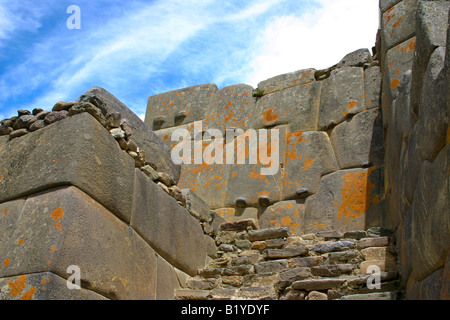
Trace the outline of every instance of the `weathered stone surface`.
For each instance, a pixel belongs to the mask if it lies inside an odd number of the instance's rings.
[[[207,300],[210,295],[210,291],[208,290],[202,290],[182,289],[177,289],[176,288],[175,293],[176,300]]]
[[[283,227],[279,228],[262,229],[258,230],[250,230],[248,233],[248,239],[251,241],[260,241],[270,239],[280,238],[284,237],[288,237],[289,235],[287,227]]]
[[[381,12],[383,12],[392,7],[401,1],[403,0],[380,0],[379,5]]]
[[[313,233],[326,230],[337,230],[343,233],[352,230],[363,230],[370,226],[379,225],[383,212],[382,198],[383,192],[382,168],[372,167],[368,169],[354,169],[341,171],[322,177],[318,192],[306,200],[305,223],[305,233]]]
[[[273,286],[256,286],[254,287],[242,287],[239,291],[239,295],[243,298],[262,298],[267,296],[276,298],[276,294],[274,289]]]
[[[367,232],[363,230],[352,230],[354,231],[349,231],[344,234],[343,237],[346,238],[352,239],[359,240],[368,236]]]
[[[383,132],[381,110],[377,108],[356,114],[350,121],[344,122],[335,127],[331,135],[331,140],[336,156],[340,168],[343,169],[373,165],[382,165],[384,162],[384,149]]]
[[[309,293],[309,294],[306,298],[306,300],[328,300],[328,295],[324,293],[316,291],[313,291]]]
[[[290,88],[264,96],[258,100],[253,110],[249,111],[250,117],[248,127],[258,129],[262,128],[288,124],[291,131],[311,131],[317,129],[317,122],[320,94],[322,86],[322,82],[313,82],[306,85],[302,85]]]
[[[237,266],[234,266],[229,268],[225,268],[222,273],[226,276],[241,276],[249,274],[253,274],[255,271],[255,267],[252,265],[241,265]]]
[[[83,287],[101,294],[111,299],[155,299],[156,257],[153,250],[128,226],[87,195],[74,187],[64,187],[36,194],[27,198],[20,214],[11,218],[2,219],[0,229],[12,230],[10,238],[1,240],[5,255],[5,261],[0,266],[0,277],[43,272],[51,272],[63,278],[71,276],[67,271],[68,266],[75,265],[80,268]],[[9,222],[14,224],[12,228],[2,225]],[[5,213],[13,215],[13,211]]]
[[[272,259],[278,259],[289,258],[304,255],[308,253],[308,249],[304,246],[299,245],[301,246],[293,246],[287,247],[283,249],[268,249],[267,252],[267,258]]]
[[[303,280],[312,276],[311,271],[311,269],[307,267],[295,267],[297,268],[288,269],[279,273],[280,279],[276,284],[276,288],[279,290],[283,290],[287,288],[289,286],[295,281]]]
[[[168,195],[160,188],[143,174],[140,170],[136,169],[135,184],[134,188],[135,192],[131,225],[155,250],[161,256],[172,265],[192,276],[197,275],[197,270],[204,266],[206,254],[206,246],[203,231],[198,221],[184,208],[178,205],[177,201]]]
[[[83,300],[107,300],[107,298],[92,291],[82,288],[79,290],[68,290],[65,279],[50,272],[43,272],[41,273],[37,273],[10,277],[0,279],[0,300]]]
[[[334,125],[341,123],[349,115],[355,114],[364,110],[364,73],[362,68],[354,67],[344,67],[332,71],[331,75],[328,79],[324,80],[320,101],[319,118],[318,126],[320,130],[325,130]]]
[[[6,126],[2,126],[4,125],[0,126],[0,136],[3,136],[8,135],[13,132],[13,128]]]
[[[392,247],[374,247],[370,248],[362,249],[361,252],[364,257],[365,261],[372,260],[395,260],[396,258],[393,253],[395,252]]]
[[[345,66],[350,67],[362,67],[365,65],[364,64],[372,62],[372,56],[369,50],[367,49],[360,49],[348,54],[338,63],[337,67],[340,68]]]
[[[311,271],[312,275],[322,277],[336,277],[341,275],[344,274],[352,272],[355,267],[357,267],[353,264],[332,264],[328,265],[323,265],[319,266],[311,267]]]
[[[333,252],[329,253],[328,258],[330,262],[358,262],[362,260],[362,256],[358,250],[347,250],[349,251],[337,252]]]
[[[267,273],[280,272],[286,269],[287,265],[287,260],[283,259],[281,260],[276,260],[265,262],[263,262],[255,264],[255,269],[256,273],[261,274]]]
[[[370,247],[383,247],[389,245],[390,241],[391,240],[387,237],[380,237],[376,238],[364,238],[359,241],[357,245],[358,249],[362,249]]]
[[[425,75],[423,76],[422,89],[420,101],[418,108],[419,119],[417,123],[418,129],[420,133],[417,138],[419,147],[423,158],[432,162],[439,152],[446,144],[447,132],[449,120],[449,103],[446,98],[442,93],[448,89],[448,84],[444,78],[445,47],[438,47],[431,55]],[[450,5],[450,1],[446,3]]]
[[[382,14],[381,21],[382,36],[384,48],[389,49],[398,44],[412,37],[415,33],[416,11],[418,0],[405,0],[400,2]]]
[[[342,240],[340,241],[339,241],[323,243],[318,244],[313,247],[312,250],[319,253],[327,253],[331,252],[347,250],[352,248],[356,245],[354,241],[346,240]]]
[[[444,282],[449,280],[443,278],[444,270],[445,269],[441,268],[431,274],[422,281],[420,287],[420,296],[421,300],[440,300],[445,297],[442,297],[442,290]]]
[[[276,273],[269,273],[265,274],[256,274],[248,275],[244,276],[244,280],[243,285],[247,287],[256,286],[273,286],[280,278],[280,274]]]
[[[145,122],[148,127],[155,131],[166,128],[191,123],[195,121],[203,120],[209,109],[218,90],[216,84],[204,84],[202,85],[194,86],[159,94],[149,97],[147,107]]]
[[[189,288],[196,290],[211,290],[215,288],[219,285],[219,279],[211,278],[213,279],[200,279],[192,278],[187,281],[187,284]]]
[[[180,283],[179,283],[176,271],[174,269],[169,263],[159,256],[157,258],[157,265],[156,288],[156,293],[155,300],[174,300],[175,296],[174,295],[175,290],[181,289]]]
[[[76,103],[72,101],[60,101],[56,103],[52,109],[53,112],[59,111],[63,111],[63,110],[67,111]]]
[[[314,74],[315,69],[305,69],[281,75],[263,81],[258,84],[257,89],[262,90],[265,96],[266,95],[283,90],[288,88],[305,84],[315,81]]]
[[[261,213],[259,217],[259,223],[261,228],[269,228],[273,227],[277,228],[282,227],[287,227],[291,235],[299,234],[298,235],[303,234],[304,214],[305,209],[303,204],[298,203],[295,199],[290,201],[282,201],[275,204],[267,208],[262,208]]]
[[[411,100],[415,110],[419,110],[420,99],[424,77],[431,55],[436,48],[446,46],[446,37],[447,31],[448,15],[450,4],[448,1],[419,1],[417,6],[416,25],[416,34],[417,38],[416,47],[416,53],[414,58],[412,92]],[[426,94],[426,99],[441,97],[444,98],[444,95],[437,94],[437,97]],[[437,120],[441,117],[436,117]],[[445,57],[445,48],[444,55]]]
[[[369,274],[372,272],[368,272],[368,268],[374,266],[379,267],[381,272],[384,272],[397,271],[398,269],[396,261],[390,260],[372,260],[368,261],[365,261],[360,264],[360,274]]]
[[[180,174],[180,166],[173,163],[171,159],[170,150],[156,134],[150,129],[152,127],[147,127],[143,121],[127,107],[115,97],[103,88],[98,87],[94,87],[77,99],[80,101],[86,98],[82,97],[96,96],[94,97],[103,104],[103,109],[104,115],[114,112],[117,112],[121,114],[123,119],[131,129],[134,141],[135,141],[139,148],[143,149],[148,158],[147,161],[155,164],[158,171],[170,173],[176,182],[178,181]]]
[[[252,96],[253,87],[243,84],[238,84],[225,87],[218,91],[212,99],[211,106],[205,114],[205,111],[200,111],[207,116],[204,121],[205,129],[218,129],[225,135],[225,129],[237,128],[246,130],[247,125],[247,121],[255,115],[249,115],[254,108],[255,100]]]
[[[320,178],[324,175],[338,170],[338,166],[330,140],[325,132],[303,132],[294,132],[286,134],[286,147],[285,168],[283,184],[283,199],[294,199],[299,197],[299,190],[303,189],[307,190],[308,195],[316,193],[320,182]]]
[[[254,223],[257,227],[258,221],[258,209],[256,208],[251,207],[248,207],[244,208],[222,208],[214,210],[217,214],[225,220],[230,222],[244,220],[253,220]]]
[[[217,300],[232,299],[236,297],[238,292],[237,289],[232,289],[216,288],[211,291],[211,295],[212,299]]]
[[[29,124],[30,120],[34,118],[34,116],[30,115],[22,115],[16,120],[13,127],[15,130],[27,128],[28,124]]]
[[[361,294],[357,294],[344,296],[340,299],[343,300],[397,300],[400,294],[399,293],[399,292],[394,291],[396,292],[387,292],[375,293]]]
[[[365,102],[365,106],[367,109],[376,108],[381,106],[381,71],[379,66],[375,66],[370,68],[369,68],[364,71],[364,82]]]
[[[134,175],[134,161],[129,156],[122,152],[113,137],[90,115],[85,113],[56,123],[41,130],[29,134],[21,138],[9,142],[0,153],[0,166],[3,171],[3,178],[0,182],[0,202],[41,191],[54,186],[72,184],[87,193],[123,220],[129,221],[131,212]]]
[[[426,162],[422,168],[420,173],[412,207],[412,241],[414,245],[412,249],[412,254],[413,270],[418,280],[422,280],[423,278],[444,265],[450,242],[449,223],[449,213],[450,211],[448,197],[449,182],[448,177],[448,162],[450,151],[448,144],[439,154],[432,164]]]
[[[182,166],[180,179],[177,186],[182,189],[189,189],[193,191],[209,205],[211,209],[225,208],[225,199],[227,195],[227,191],[228,179],[231,166],[219,164],[213,164],[209,165],[205,164],[195,165],[187,165],[183,164]]]
[[[10,140],[12,140],[23,136],[27,134],[28,133],[27,129],[17,129],[10,133],[9,138],[10,136]]]
[[[189,189],[182,189],[182,193],[186,198],[186,209],[196,218],[200,221],[205,222],[211,222],[212,218],[210,213],[210,209],[209,205],[200,198],[196,193]]]
[[[311,267],[317,265],[323,261],[323,258],[320,256],[311,256],[307,257],[298,257],[291,259],[288,261],[289,265],[290,268],[303,267]]]
[[[232,222],[228,222],[224,223],[221,225],[221,229],[225,231],[238,231],[247,230],[248,228],[252,229],[256,229],[255,225],[254,220],[250,219],[243,219],[245,220],[241,220]]]
[[[52,124],[58,121],[60,121],[66,119],[68,116],[68,111],[64,110],[60,111],[56,111],[49,113],[46,117],[45,115],[44,122],[47,124]]]
[[[315,279],[303,280],[297,281],[292,284],[292,288],[296,290],[302,290],[302,289],[310,291],[315,290],[325,290],[329,289],[338,288],[345,282],[345,279],[335,278],[322,278],[320,279]]]
[[[45,127],[46,125],[46,124],[44,120],[37,120],[31,124],[29,128],[31,132],[32,131],[36,131]]]

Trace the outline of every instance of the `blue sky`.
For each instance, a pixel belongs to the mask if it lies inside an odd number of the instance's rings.
[[[31,109],[38,107],[49,110],[59,100],[75,100],[93,86],[101,86],[112,93],[142,118],[145,113],[147,100],[150,95],[199,84],[214,83],[220,88],[234,84],[245,83],[256,87],[258,83],[273,76],[306,68],[326,68],[335,64],[346,54],[354,50],[374,47],[378,23],[378,0],[256,0],[252,1],[222,0],[152,0],[148,1],[134,0],[123,1],[109,0],[0,0],[0,119],[15,115],[18,109]],[[71,15],[65,12],[71,4],[81,8],[81,30],[68,30],[66,22]]]

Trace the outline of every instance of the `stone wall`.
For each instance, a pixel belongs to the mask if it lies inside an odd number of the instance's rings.
[[[206,262],[207,239],[199,223],[186,208],[186,200],[176,185],[180,168],[172,163],[168,150],[158,137],[136,116],[114,97],[102,88],[93,88],[74,102],[58,102],[51,111],[36,109],[31,112],[20,109],[18,116],[2,121],[0,143],[0,228],[2,235],[0,242],[0,299],[172,299],[176,288],[180,288],[179,276],[194,275]],[[67,269],[71,266],[79,267],[81,275],[81,290],[68,290],[65,282],[71,275]]]
[[[378,60],[366,49],[361,49],[346,56],[336,65],[326,70],[308,69],[278,76],[261,82],[256,89],[244,84],[234,85],[219,90],[214,84],[199,85],[149,97],[145,122],[172,148],[177,142],[171,141],[171,134],[178,129],[185,129],[192,133],[195,121],[202,121],[203,130],[218,129],[223,132],[227,129],[280,129],[279,150],[280,163],[278,172],[272,176],[260,174],[261,164],[203,164],[183,164],[178,187],[190,189],[207,202],[214,211],[228,221],[253,217],[262,228],[287,226],[293,236],[335,229],[343,233],[350,230],[359,230],[380,225],[384,219],[383,162],[384,158],[380,91],[381,77]]]
[[[449,65],[450,61],[448,24],[450,1],[423,1],[413,0],[393,1],[381,0],[380,4],[381,14],[381,24],[377,46],[379,51],[383,77],[382,106],[386,153],[385,162],[385,182],[387,214],[386,226],[397,230],[398,247],[400,256],[400,268],[408,299],[449,299],[449,275],[450,213],[448,196],[449,182],[449,152],[450,132],[448,127],[449,119]]]

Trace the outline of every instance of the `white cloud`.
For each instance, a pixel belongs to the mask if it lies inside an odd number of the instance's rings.
[[[375,44],[376,34],[378,27],[378,0],[318,0],[322,8],[310,11],[301,17],[295,16],[280,16],[271,23],[262,31],[259,41],[260,47],[252,62],[253,71],[247,76],[246,82],[253,86],[264,80],[277,75],[307,68],[324,69],[337,63],[348,53],[361,48],[371,49]]]

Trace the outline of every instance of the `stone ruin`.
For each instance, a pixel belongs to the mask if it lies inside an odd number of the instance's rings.
[[[448,165],[450,135],[449,124],[449,1],[380,0],[380,27],[374,48],[357,50],[326,70],[305,69],[262,81],[256,89],[242,83],[219,89],[213,84],[199,85],[149,97],[145,123],[105,89],[94,87],[74,102],[60,101],[50,110],[18,110],[18,116],[0,122],[0,299],[120,299],[170,300],[265,299],[276,300],[449,299],[450,278],[450,225]],[[169,137],[177,129],[193,130],[195,121],[202,121],[204,129],[279,129],[280,169],[273,177],[259,174],[262,164],[174,164],[169,153],[174,144]],[[68,290],[71,265],[80,268],[81,290]],[[374,265],[380,272],[381,286],[374,289],[367,285]]]

